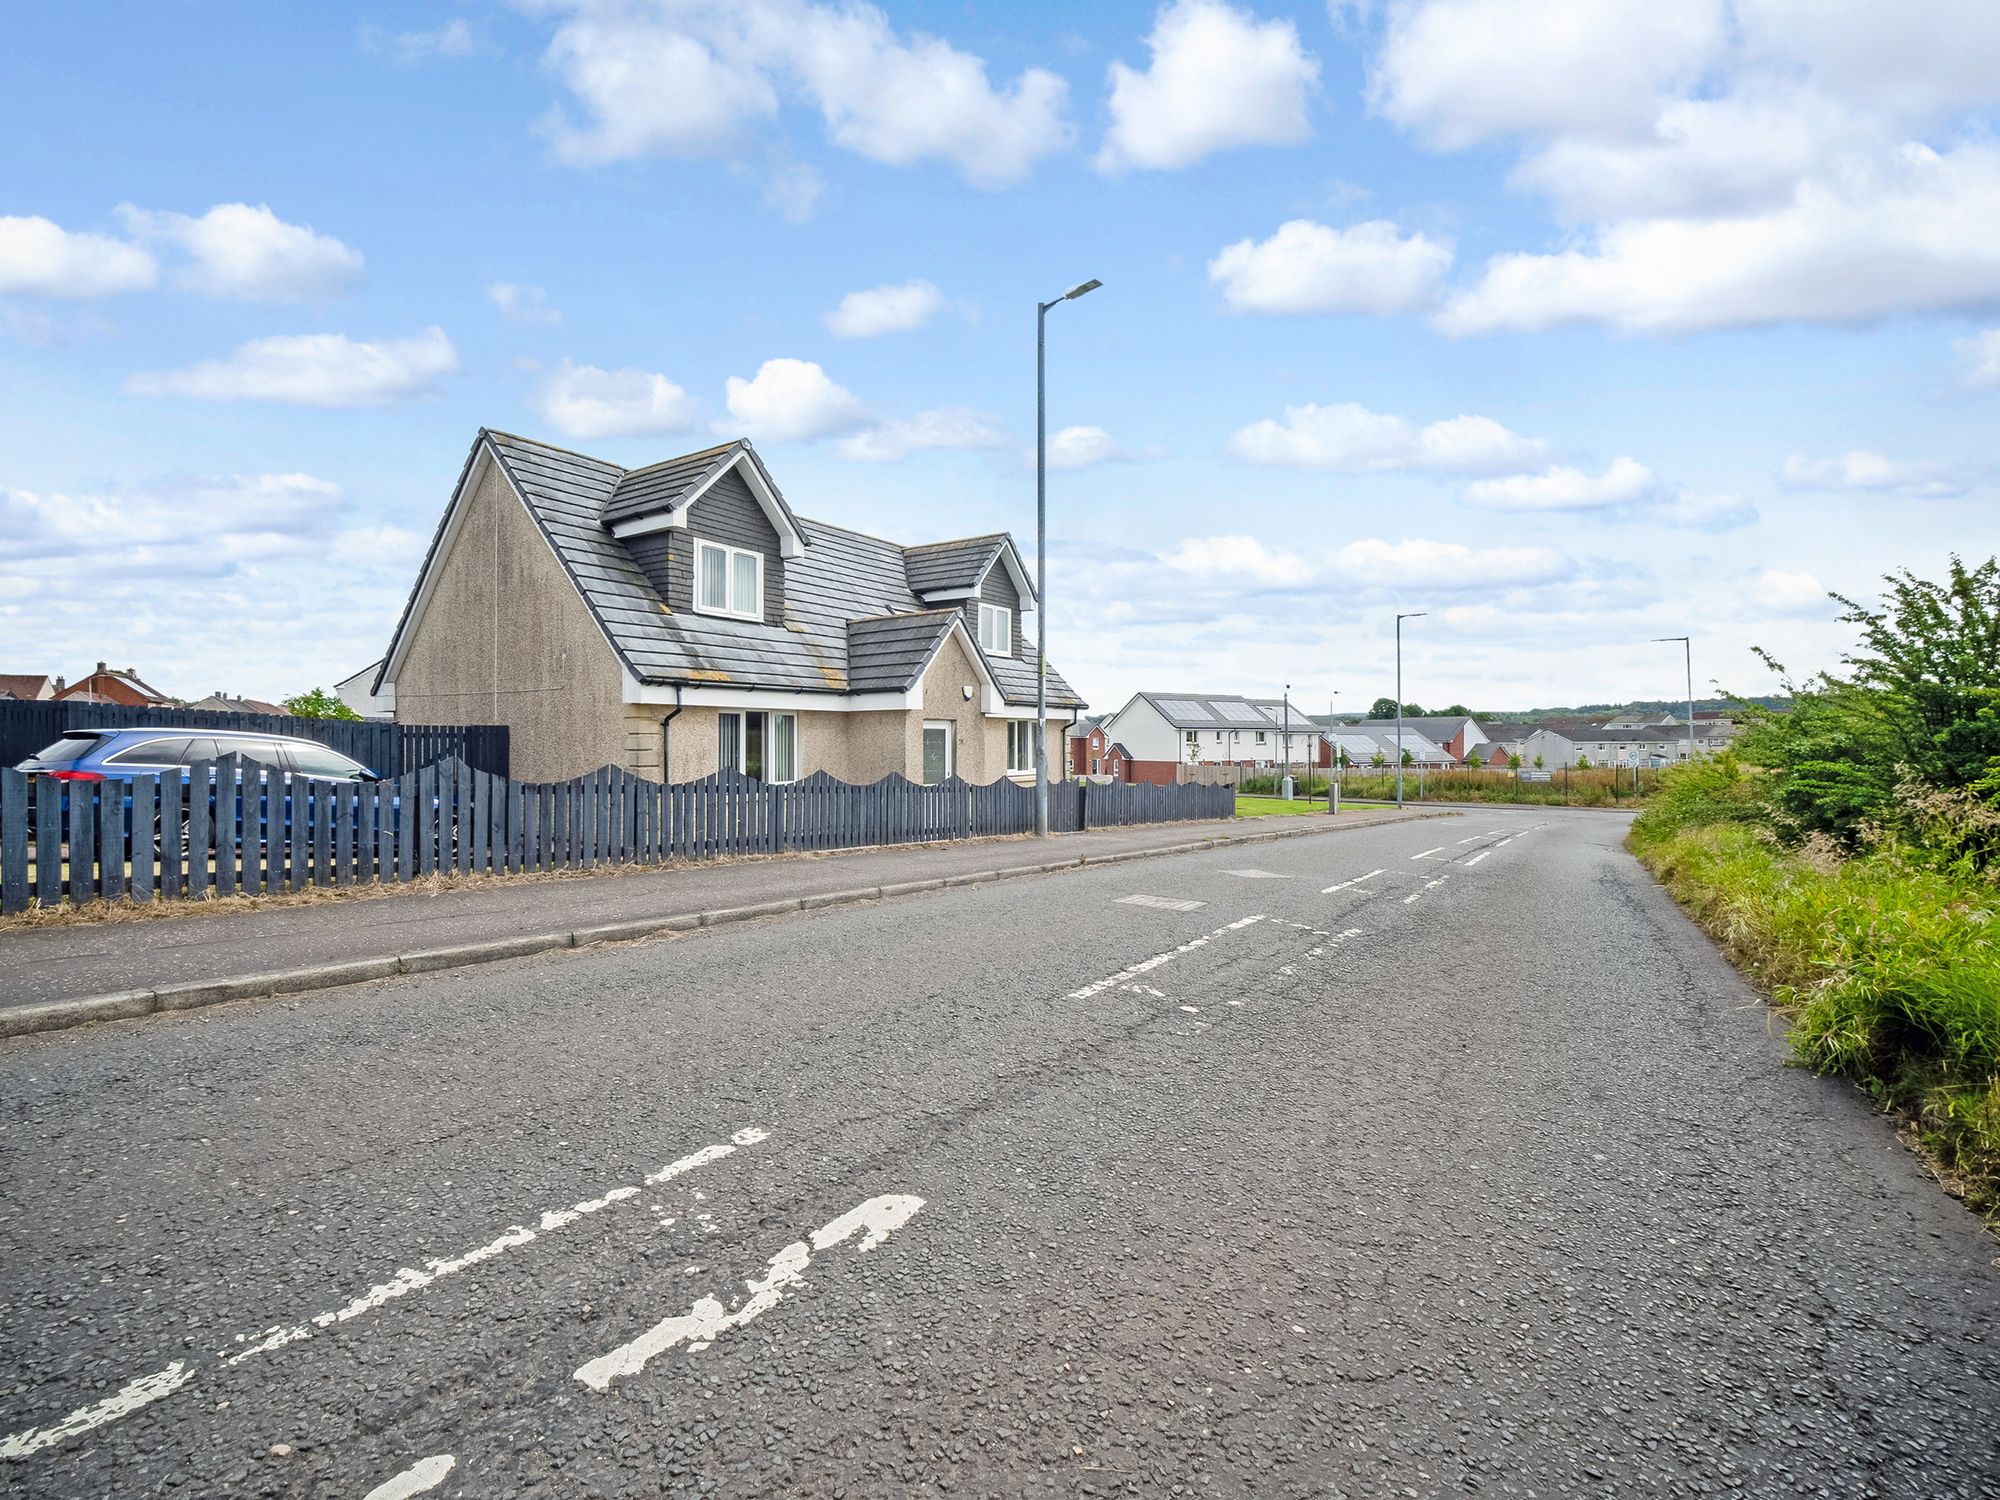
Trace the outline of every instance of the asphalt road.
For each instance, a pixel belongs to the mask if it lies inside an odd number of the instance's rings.
[[[9,1494],[370,1496],[997,1495],[1991,1495],[2000,1484],[2000,1280],[1991,1239],[1932,1184],[1852,1090],[1787,1069],[1754,998],[1618,847],[1623,819],[1549,811],[1488,813],[968,887],[761,923],[17,1040],[1,1045],[0,1483]]]

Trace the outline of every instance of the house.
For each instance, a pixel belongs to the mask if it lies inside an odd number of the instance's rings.
[[[42,674],[0,674],[0,700],[27,701],[45,701],[54,698],[59,680]]]
[[[188,703],[184,706],[192,710],[290,717],[292,712],[284,705],[243,697],[233,697],[219,690],[209,696]]]
[[[1412,733],[1422,736],[1426,741],[1446,751],[1453,762],[1462,762],[1475,745],[1497,738],[1469,715],[1406,715],[1402,721],[1406,738]],[[1314,721],[1370,733],[1389,732],[1393,738],[1395,719],[1343,720],[1332,721],[1323,716],[1316,716]]]
[[[175,701],[144,683],[131,669],[111,671],[105,662],[99,661],[92,673],[72,684],[57,689],[52,695],[55,700],[143,707],[170,705]]]
[[[380,693],[374,692],[374,684],[381,671],[383,660],[378,659],[335,684],[334,693],[341,701],[365,719],[382,720],[393,719],[394,700],[393,685],[386,685]]]
[[[1129,749],[1122,742],[1114,741],[1109,744],[1102,757],[1100,774],[1106,779],[1128,783],[1134,781],[1133,758]]]
[[[1320,733],[1295,704],[1291,710],[1287,737],[1285,712],[1279,700],[1254,700],[1230,694],[1140,692],[1104,722],[1107,736],[1127,747],[1131,779],[1172,785],[1183,777],[1183,766],[1200,764],[1274,768],[1287,760],[1299,769],[1318,763]]]
[[[635,469],[485,428],[476,437],[371,690],[393,693],[397,723],[506,723],[515,776],[528,780],[564,779],[610,763],[647,778],[686,781],[726,768],[766,781],[789,781],[819,771],[856,783],[898,772],[914,780],[1032,778],[1037,674],[1020,622],[1036,606],[1029,576],[1010,536],[996,534],[907,547],[795,513],[750,442],[740,439]],[[1065,727],[1085,704],[1052,669],[1047,676],[1049,766],[1061,767]]]

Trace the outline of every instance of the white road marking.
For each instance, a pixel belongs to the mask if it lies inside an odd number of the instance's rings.
[[[1262,915],[1253,915],[1231,923],[1164,952],[1150,957],[1070,994],[1068,998],[1081,1000],[1091,998],[1104,991],[1127,983],[1182,954],[1192,951],[1228,932],[1246,927],[1264,919]]]
[[[1512,842],[1514,838],[1520,835],[1510,835],[1509,837],[1498,840],[1494,848],[1502,847]]]
[[[1180,912],[1192,911],[1204,907],[1207,903],[1198,900],[1180,899],[1140,894],[1136,894],[1117,899],[1119,903]]]
[[[1422,888],[1412,893],[1404,898],[1403,904],[1411,904],[1420,898],[1424,893],[1437,887],[1446,881],[1450,877],[1446,875],[1441,875],[1436,878],[1426,882]]]
[[[1465,861],[1465,867],[1469,868],[1476,865],[1487,857],[1491,851],[1481,851]]]
[[[1323,889],[1322,894],[1330,894],[1364,882],[1384,873],[1383,868],[1370,871],[1366,874]]]
[[[707,1348],[725,1332],[748,1324],[804,1283],[802,1275],[813,1255],[845,1242],[859,1230],[866,1230],[856,1253],[868,1253],[915,1216],[926,1200],[914,1195],[883,1195],[866,1201],[813,1232],[808,1241],[795,1241],[773,1256],[762,1279],[745,1282],[749,1296],[735,1312],[727,1312],[715,1297],[701,1297],[688,1313],[662,1320],[637,1338],[580,1367],[573,1378],[598,1391],[606,1390],[614,1379],[638,1373],[656,1356],[685,1341],[691,1354]]]
[[[1180,1010],[1186,1013],[1193,1014],[1199,1014],[1199,1008],[1188,1005],[1181,1005]]]
[[[194,1371],[184,1362],[176,1361],[157,1373],[132,1380],[108,1399],[76,1410],[59,1422],[40,1428],[30,1428],[0,1440],[0,1459],[26,1458],[39,1450],[117,1420],[179,1389],[191,1379]]]
[[[402,1267],[391,1280],[377,1284],[339,1308],[313,1316],[308,1323],[272,1326],[255,1342],[238,1351],[223,1354],[225,1364],[233,1366],[252,1357],[310,1338],[315,1329],[324,1329],[369,1313],[399,1298],[559,1230],[610,1205],[639,1195],[640,1186],[622,1186],[596,1198],[542,1213],[534,1229],[516,1224],[497,1238],[453,1258],[428,1260],[422,1269]],[[662,1167],[643,1179],[646,1186],[657,1186],[768,1138],[768,1131],[751,1128],[737,1132],[728,1143],[713,1143]]]
[[[447,1453],[427,1457],[369,1492],[363,1500],[405,1500],[409,1497],[431,1489],[443,1481],[455,1464],[455,1457]]]
[[[1443,852],[1447,846],[1439,846],[1411,856],[1411,860],[1419,860]]]
[[[1292,878],[1281,874],[1253,868],[1245,869],[1230,869],[1219,872],[1240,878],[1251,879],[1267,879]]]

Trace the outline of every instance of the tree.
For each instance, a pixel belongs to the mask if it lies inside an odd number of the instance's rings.
[[[1464,704],[1454,704],[1440,711],[1443,716],[1471,716],[1471,712]]]
[[[1580,753],[1575,764],[1577,769],[1590,769],[1591,762],[1587,754]]]
[[[1404,767],[1409,767],[1415,764],[1415,758],[1412,751],[1405,749],[1402,753],[1401,762]]]
[[[1508,758],[1508,765],[1510,769],[1519,770],[1522,766],[1522,757],[1517,753],[1509,753]],[[1536,764],[1539,765],[1540,761],[1538,756]]]
[[[1371,758],[1370,764],[1375,767],[1380,768],[1386,766],[1388,762],[1386,754],[1382,751],[1378,749]]]
[[[337,696],[316,687],[309,691],[284,700],[284,706],[295,717],[317,719],[358,720],[362,717]]]
[[[1372,720],[1393,719],[1396,715],[1396,700],[1387,696],[1376,699],[1367,716]]]
[[[1482,767],[1484,763],[1483,759],[1475,752],[1468,754],[1465,764],[1470,768],[1477,769]]]
[[[1544,768],[1544,756],[1538,753],[1533,759],[1533,768],[1540,769]],[[1518,764],[1518,756],[1516,759]]]

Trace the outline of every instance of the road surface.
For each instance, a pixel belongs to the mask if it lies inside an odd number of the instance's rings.
[[[1491,812],[973,886],[674,937],[22,1039],[0,1045],[5,1150],[0,1182],[0,1484],[9,1494],[396,1497],[723,1495],[1988,1495],[2000,1484],[2000,1283],[1992,1243],[1845,1087],[1789,1070],[1754,997],[1621,850],[1622,817]]]

